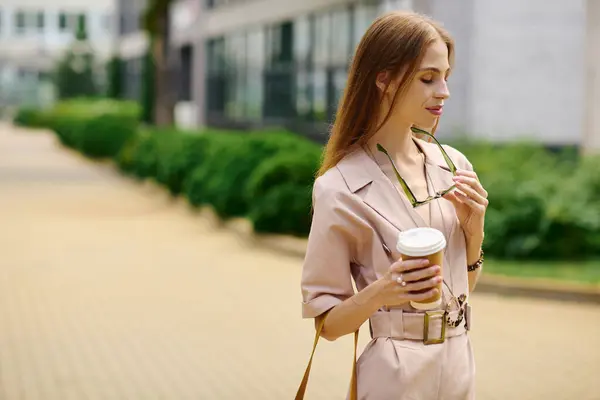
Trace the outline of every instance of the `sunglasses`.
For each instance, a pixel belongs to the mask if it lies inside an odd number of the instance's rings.
[[[417,200],[414,194],[405,181],[400,175],[392,159],[386,149],[378,143],[377,147],[379,151],[384,153],[388,158],[394,169],[396,176],[406,195],[414,208],[424,205],[434,200],[441,198],[449,192],[456,188],[455,184],[445,190],[437,192],[423,200]],[[413,133],[427,137],[429,142],[434,141],[441,151],[451,173],[455,176],[457,168],[442,146],[432,134],[415,127],[410,127]]]

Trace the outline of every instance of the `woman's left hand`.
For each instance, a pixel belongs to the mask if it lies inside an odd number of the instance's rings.
[[[484,233],[484,223],[486,210],[489,203],[487,199],[488,194],[479,181],[476,173],[472,171],[462,170],[457,170],[457,175],[452,178],[456,185],[456,189],[443,196],[454,205],[460,223],[465,233],[467,241],[474,240],[483,241]]]

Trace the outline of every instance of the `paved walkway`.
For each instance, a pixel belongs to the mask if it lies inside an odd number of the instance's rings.
[[[0,400],[170,399],[249,400],[291,399],[305,367],[313,335],[312,323],[300,319],[300,260],[253,247],[189,211],[183,202],[172,202],[163,192],[121,177],[108,166],[92,163],[55,145],[52,135],[16,130],[4,125],[0,129]],[[473,339],[478,365],[478,400],[585,400],[600,399],[600,311],[598,307],[517,299],[475,294]],[[351,337],[320,343],[306,400],[332,400],[344,398],[350,370]],[[362,332],[361,347],[366,343],[367,332]]]

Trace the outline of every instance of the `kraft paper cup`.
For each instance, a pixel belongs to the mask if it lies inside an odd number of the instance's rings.
[[[446,247],[446,240],[444,234],[439,230],[432,228],[414,228],[400,233],[398,238],[397,249],[401,255],[403,260],[418,259],[422,259],[426,258],[431,262],[427,268],[433,265],[441,266],[440,275],[442,277],[444,251]],[[418,310],[428,310],[437,309],[442,303],[442,293],[443,281],[437,287],[438,293],[430,298],[420,302],[410,301],[411,306]]]

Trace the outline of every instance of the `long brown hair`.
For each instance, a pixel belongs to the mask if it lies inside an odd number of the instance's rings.
[[[380,111],[381,101],[376,82],[377,74],[387,70],[393,80],[404,72],[404,76],[395,93],[392,104],[381,125],[387,121],[398,98],[402,98],[419,67],[427,47],[438,38],[447,44],[450,64],[453,65],[454,43],[451,37],[439,24],[427,17],[413,12],[397,11],[384,14],[374,21],[363,36],[357,48],[349,70],[347,83],[337,109],[336,118],[331,130],[330,137],[324,151],[322,163],[317,175],[322,175],[355,149],[366,144],[379,128],[375,126]]]

